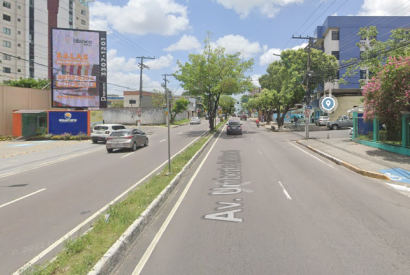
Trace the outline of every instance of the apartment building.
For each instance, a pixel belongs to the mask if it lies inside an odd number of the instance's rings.
[[[87,0],[1,0],[1,26],[0,67],[0,82],[15,79],[31,77],[34,78],[49,78],[49,66],[50,62],[49,58],[51,39],[49,33],[49,29],[55,27],[61,28],[82,29],[89,30],[89,9]]]
[[[312,102],[312,106],[316,109],[315,116],[320,116],[319,99],[324,93],[328,95],[330,93],[338,99],[338,110],[330,117],[332,119],[341,115],[345,115],[347,110],[359,105],[362,94],[359,80],[369,81],[369,71],[365,68],[361,68],[354,76],[344,78],[349,83],[343,84],[338,82],[338,78],[344,75],[346,71],[346,66],[342,62],[354,58],[360,59],[364,48],[356,45],[358,42],[362,45],[368,44],[373,37],[361,37],[358,35],[360,28],[372,26],[376,26],[379,33],[375,38],[380,41],[385,41],[389,39],[392,30],[399,28],[410,28],[410,16],[328,16],[321,26],[316,26],[315,33],[316,42],[325,53],[333,55],[339,60],[341,67],[339,73],[339,77],[332,82],[326,83],[315,95]]]

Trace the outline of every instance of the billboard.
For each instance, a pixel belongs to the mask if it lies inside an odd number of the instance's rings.
[[[77,135],[81,132],[87,134],[88,132],[88,111],[49,111],[48,120],[48,132],[56,135],[60,135],[64,133],[70,133],[73,135]]]
[[[52,106],[66,108],[107,108],[107,99],[107,49],[106,32],[102,31],[95,31],[54,28],[52,30],[52,95]]]

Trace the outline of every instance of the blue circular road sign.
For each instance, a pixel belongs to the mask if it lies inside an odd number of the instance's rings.
[[[335,100],[331,97],[325,97],[322,101],[322,108],[329,111],[333,109],[334,107],[335,109]]]

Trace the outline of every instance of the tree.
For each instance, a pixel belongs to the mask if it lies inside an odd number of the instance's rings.
[[[410,56],[410,50],[408,46],[410,42],[410,35],[407,29],[399,28],[391,31],[390,40],[382,41],[376,39],[379,32],[375,26],[369,26],[371,27],[360,28],[358,35],[362,40],[366,40],[366,43],[356,43],[356,46],[362,49],[360,58],[352,58],[342,62],[342,68],[346,68],[346,70],[339,82],[342,83],[347,84],[350,77],[358,73],[362,68],[366,68],[369,72],[369,78],[381,71],[386,61],[390,57],[394,57],[398,58],[404,56]],[[365,80],[360,80],[361,84],[364,84]]]
[[[225,49],[221,47],[215,48],[211,47],[210,38],[209,33],[205,43],[203,54],[189,54],[189,61],[184,64],[177,60],[179,71],[174,75],[176,79],[182,82],[182,87],[192,95],[197,96],[202,96],[207,107],[209,118],[210,129],[214,131],[214,120],[221,95],[228,95],[237,94],[247,90],[252,86],[250,77],[245,77],[245,73],[250,70],[253,64],[253,59],[246,61],[240,60],[240,53],[230,55],[225,53]]]
[[[166,102],[165,93],[154,89],[152,93],[151,99],[151,103],[153,107],[158,108],[163,108],[166,106]]]
[[[225,95],[222,95],[220,98],[219,105],[222,109],[226,116],[224,117],[228,117],[228,114],[232,113],[232,109],[234,109],[235,104],[236,100],[233,97]]]
[[[18,80],[11,80],[5,81],[5,84],[9,86],[20,87],[29,88],[40,89],[47,88],[45,89],[50,89],[50,81],[47,79],[41,79],[27,78],[25,79],[21,78]]]
[[[307,86],[306,70],[308,54],[303,48],[296,50],[288,50],[281,52],[281,61],[275,61],[268,66],[267,73],[259,78],[259,83],[263,89],[267,89],[259,100],[259,108],[268,112],[267,118],[270,119],[270,115],[273,110],[276,110],[278,119],[278,127],[282,126],[286,113],[295,105],[305,100],[307,90],[312,91],[318,87],[318,85],[328,81],[334,80],[337,71],[339,66],[335,57],[331,55],[326,54],[321,51],[315,49],[311,49],[310,69],[313,72],[309,78],[309,86]]]
[[[123,100],[119,101],[120,100],[116,100],[112,102],[111,105],[112,108],[123,108],[124,106],[124,102]]]
[[[388,63],[383,66],[381,71],[374,77],[370,80],[368,84],[363,87],[364,105],[364,111],[363,118],[367,121],[378,118],[381,123],[386,125],[387,133],[387,138],[390,140],[395,140],[397,134],[400,134],[401,130],[401,111],[410,111],[410,57],[402,57],[398,58],[394,57],[390,57]]]
[[[184,98],[179,98],[181,99],[176,100],[173,105],[171,115],[171,123],[173,123],[177,114],[181,113],[186,110],[187,110],[188,104],[189,106],[189,102],[188,100]]]

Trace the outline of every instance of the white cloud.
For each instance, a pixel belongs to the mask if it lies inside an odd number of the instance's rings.
[[[225,48],[225,53],[230,54],[234,54],[238,52],[242,53],[241,57],[245,59],[251,58],[262,50],[260,46],[259,42],[251,42],[247,39],[242,36],[238,35],[227,35],[220,38],[215,42],[211,42],[211,46],[215,47],[220,46]]]
[[[201,47],[201,45],[197,38],[193,36],[187,35],[183,35],[180,40],[176,43],[171,45],[163,50],[166,51],[176,51],[180,50],[185,51],[200,49]]]
[[[138,63],[141,60],[134,58],[129,58],[127,61],[126,58],[122,56],[117,56],[117,50],[112,49],[108,51],[108,70],[117,71],[124,71],[126,72],[139,70]],[[151,70],[159,70],[165,68],[170,67],[174,58],[171,54],[167,54],[169,55],[159,57],[159,58],[152,60],[144,60],[144,64],[150,67]]]
[[[130,0],[125,6],[120,6],[97,1],[90,6],[90,13],[95,17],[90,20],[90,25],[94,27],[105,24],[122,33],[126,33],[140,35],[150,34],[168,35],[166,36],[174,35],[189,28],[189,20],[187,14],[187,7],[179,4],[172,0]]]
[[[390,1],[382,0],[364,0],[363,4],[360,11],[357,15],[364,16],[389,16],[393,15],[398,16],[403,15],[405,14],[398,14],[399,10],[404,10],[404,7],[408,8],[404,4],[408,2],[408,0],[388,0]]]
[[[256,87],[261,87],[259,82],[259,78],[263,75],[257,74],[255,74],[251,76],[252,82]]]
[[[287,5],[295,3],[303,3],[305,0],[213,0],[225,7],[225,8],[234,10],[243,18],[247,17],[252,10],[257,10],[263,15],[267,17],[273,17],[279,12],[281,8]]]
[[[274,54],[280,54],[281,52],[281,50],[276,48],[272,48],[268,50],[263,54],[259,57],[259,64],[262,65],[267,65],[275,61],[276,60],[280,60],[280,57],[273,55]]]
[[[150,67],[151,70],[158,70],[169,67],[172,65],[172,62],[174,58],[171,54],[167,54],[166,56],[161,56],[161,57],[157,59],[144,62],[144,64],[145,64]]]
[[[265,51],[259,58],[259,64],[262,65],[267,65],[277,60],[280,60],[280,56],[275,56],[281,54],[282,50],[277,48],[272,48],[270,49]],[[301,44],[290,49],[295,50],[302,48],[305,48],[308,44],[309,43],[305,43]],[[274,55],[272,54],[276,54],[277,55]]]

